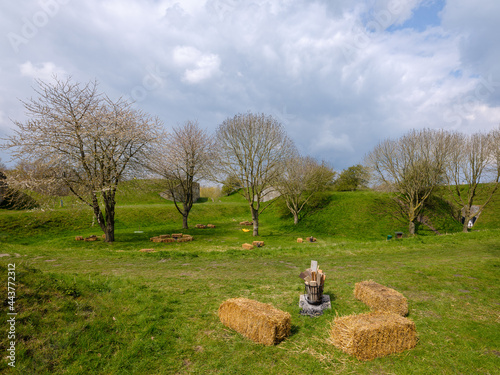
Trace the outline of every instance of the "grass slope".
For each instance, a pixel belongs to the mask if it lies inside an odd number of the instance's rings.
[[[315,373],[355,374],[445,374],[460,373],[495,374],[500,366],[498,315],[500,304],[500,230],[493,228],[498,219],[494,214],[481,216],[483,230],[439,236],[429,235],[386,242],[386,235],[402,228],[386,212],[388,196],[371,192],[335,193],[325,198],[325,205],[308,213],[297,228],[277,204],[262,215],[260,239],[267,245],[250,251],[241,250],[241,243],[252,241],[252,236],[242,231],[237,222],[250,219],[247,205],[237,194],[214,202],[207,201],[194,205],[190,223],[214,223],[215,229],[189,229],[195,241],[181,244],[152,244],[148,238],[154,235],[180,231],[181,221],[172,204],[157,198],[157,192],[128,185],[118,198],[117,240],[114,244],[75,242],[74,235],[99,234],[89,212],[68,199],[61,208],[56,201],[53,210],[29,212],[0,211],[0,239],[4,256],[0,257],[0,294],[4,300],[4,317],[7,311],[7,264],[16,264],[16,368],[10,369],[5,358],[0,362],[0,373],[25,374],[289,374]],[[420,342],[414,350],[368,362],[360,362],[327,343],[329,327],[335,316],[366,312],[368,308],[353,297],[354,283],[369,279],[393,287],[409,298],[410,317],[416,324]],[[219,323],[216,308],[226,299],[240,296],[266,302],[292,314],[292,335],[278,346],[266,347],[255,344]],[[298,274],[308,267],[311,259],[318,260],[327,277],[325,293],[332,297],[332,309],[316,319],[299,315],[298,300],[304,289]],[[445,216],[438,213],[432,220],[440,230],[455,229]],[[2,320],[0,349],[4,354],[8,347],[6,318]],[[318,237],[318,243],[296,244],[296,237],[311,235]],[[154,248],[156,253],[139,253],[140,248]],[[433,203],[446,211],[442,200]],[[498,207],[494,205],[486,212],[496,212]]]

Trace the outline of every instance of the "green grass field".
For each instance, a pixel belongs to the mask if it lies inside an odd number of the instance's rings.
[[[0,210],[0,240],[2,244],[0,264],[3,325],[0,331],[1,373],[14,374],[399,374],[498,374],[500,366],[500,240],[499,205],[495,204],[482,216],[471,233],[460,233],[461,226],[448,218],[439,202],[433,223],[443,235],[438,236],[422,227],[418,237],[386,241],[387,235],[407,228],[387,215],[387,195],[371,192],[334,193],[324,197],[323,204],[310,211],[296,228],[279,203],[263,213],[259,240],[265,241],[265,247],[247,251],[241,249],[241,243],[254,240],[250,233],[244,233],[238,223],[250,219],[247,205],[236,194],[214,202],[204,200],[193,207],[189,223],[215,223],[216,229],[191,229],[186,232],[194,236],[193,243],[153,244],[148,237],[164,233],[181,232],[181,218],[172,205],[157,196],[154,181],[144,185],[136,181],[126,185],[118,199],[116,243],[73,241],[76,235],[100,234],[90,212],[71,199],[54,200],[52,208],[30,212]],[[328,344],[329,326],[336,316],[367,312],[369,308],[353,297],[354,284],[367,278],[392,287],[405,295],[409,302],[409,316],[416,324],[419,342],[413,350],[367,362],[359,361]],[[234,297],[245,297],[268,303],[292,314],[292,335],[278,346],[268,347],[253,343],[219,323],[217,308],[225,300]],[[298,304],[304,286],[298,275],[309,266],[311,259],[317,260],[327,276],[325,291],[332,299],[332,308],[316,319],[300,315]],[[7,281],[9,263],[16,266],[15,328],[16,367],[11,369],[6,358],[9,347],[7,315],[9,308]],[[318,237],[318,243],[296,243],[296,237]],[[141,248],[153,248],[156,253],[140,253]]]

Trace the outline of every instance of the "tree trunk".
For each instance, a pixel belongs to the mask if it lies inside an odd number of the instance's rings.
[[[465,210],[464,215],[464,221],[462,231],[465,233],[469,232],[468,231],[468,224],[471,218],[470,211],[470,204],[464,207]]]
[[[182,214],[183,220],[183,229],[189,229],[188,224],[188,217],[193,204],[192,203],[192,202],[187,201],[189,202],[183,202],[183,210]]]
[[[294,220],[294,224],[297,225],[299,221],[298,213],[294,211],[293,214]]]
[[[257,236],[259,235],[258,230],[259,227],[258,222],[258,218],[259,214],[258,210],[257,210],[252,207],[251,208],[252,213],[253,229],[253,236]]]
[[[115,206],[114,193],[109,196],[105,196],[105,226],[104,232],[105,234],[105,241],[109,243],[114,242],[115,238],[114,234],[115,220]]]
[[[415,223],[414,221],[410,221],[409,224],[409,234],[411,235],[415,235]]]
[[[465,216],[462,230],[464,233],[468,233],[469,231],[468,224],[470,220],[471,219],[466,217]]]

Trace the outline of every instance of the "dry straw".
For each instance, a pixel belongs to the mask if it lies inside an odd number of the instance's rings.
[[[363,302],[375,311],[382,311],[391,312],[405,317],[408,313],[408,306],[407,299],[400,293],[393,289],[386,287],[371,280],[367,281],[363,281],[355,284],[354,295],[356,298]]]
[[[416,346],[417,342],[416,328],[414,322],[408,319],[396,314],[385,312],[373,312],[369,313],[335,318],[332,325],[330,342],[343,351],[354,356],[360,360],[369,360],[395,353],[403,352]]]
[[[221,304],[218,311],[219,318],[223,324],[255,342],[267,345],[272,345],[277,344],[289,336],[291,328],[291,315],[275,308],[271,305],[244,298],[234,298],[226,301]]]

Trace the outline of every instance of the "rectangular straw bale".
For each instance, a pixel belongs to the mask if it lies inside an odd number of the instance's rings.
[[[303,243],[303,238],[297,238],[297,243]]]
[[[206,227],[209,228],[215,228],[216,226],[212,224],[207,224]]]
[[[202,224],[196,224],[196,225],[195,227],[199,229],[203,229],[207,228],[207,226]]]
[[[264,241],[253,241],[252,244],[253,246],[260,247],[264,246]]]
[[[159,242],[166,243],[170,243],[175,242],[177,241],[173,238],[162,238],[164,239],[159,239]]]
[[[242,246],[243,249],[247,250],[251,250],[255,247],[252,244],[244,243]]]
[[[162,239],[170,238],[172,236],[169,234],[163,234],[165,235],[160,235],[159,238]]]
[[[218,310],[218,314],[220,319],[223,324],[255,342],[267,345],[272,345],[277,344],[289,336],[291,328],[291,315],[288,313],[275,308],[271,305],[244,298],[234,298],[226,301],[221,304]]]
[[[181,233],[174,233],[173,235],[172,233],[172,238],[176,238],[176,239],[178,238],[182,238],[183,234]]]
[[[369,360],[395,353],[403,352],[416,346],[417,342],[416,328],[414,322],[397,314],[386,312],[370,312],[370,313],[340,317],[336,318],[332,325],[330,342],[343,351],[354,356],[360,360]]]
[[[84,237],[82,236],[76,236],[75,239],[77,241],[83,241],[84,239]]]
[[[355,284],[354,294],[355,298],[359,299],[375,311],[385,311],[395,313],[405,317],[408,313],[408,303],[406,298],[400,293],[393,289],[386,287],[371,280],[363,281]]]

